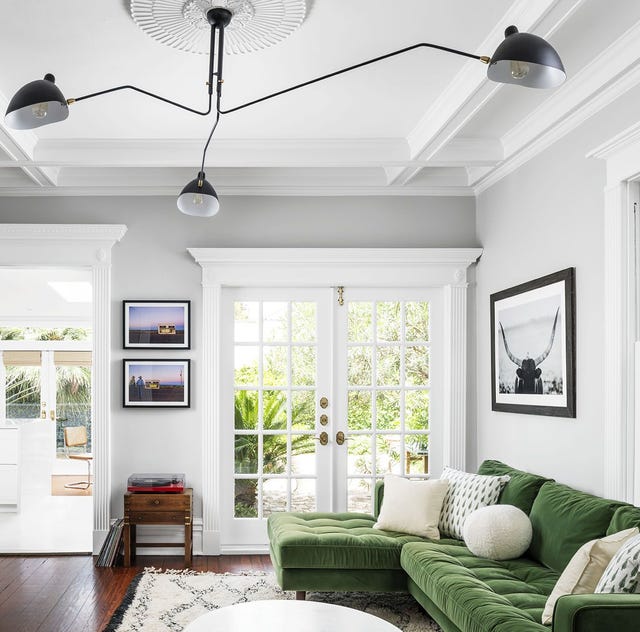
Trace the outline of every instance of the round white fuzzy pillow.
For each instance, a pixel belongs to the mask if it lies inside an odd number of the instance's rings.
[[[477,509],[467,517],[463,529],[463,537],[466,545],[473,554],[479,557],[497,560],[513,559],[521,556],[529,547],[532,536],[532,527],[528,516],[520,509],[511,505],[492,505]]]

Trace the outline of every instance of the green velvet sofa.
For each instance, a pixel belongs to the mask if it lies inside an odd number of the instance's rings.
[[[640,524],[640,508],[586,494],[546,478],[515,469],[497,461],[485,461],[477,471],[482,474],[511,475],[498,502],[515,505],[530,515],[533,528],[532,543],[525,556],[515,560],[494,561],[476,557],[458,540],[443,538],[437,541],[372,528],[384,494],[383,485],[376,486],[376,515],[349,513],[282,513],[270,515],[268,522],[271,557],[279,584],[285,590],[295,590],[301,599],[306,591],[408,591],[446,632],[636,632],[640,630],[640,595],[577,595],[561,597],[555,609],[552,626],[541,625],[541,618],[545,603],[563,569],[580,546],[586,542]]]

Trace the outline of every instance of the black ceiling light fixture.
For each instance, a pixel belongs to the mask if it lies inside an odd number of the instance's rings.
[[[204,166],[207,150],[221,115],[229,114],[284,94],[353,70],[420,48],[430,48],[477,60],[488,65],[487,75],[490,80],[501,83],[509,83],[535,88],[555,88],[565,80],[566,74],[560,57],[551,45],[540,37],[526,33],[520,33],[514,25],[505,29],[505,39],[498,47],[492,57],[480,56],[451,48],[429,43],[420,43],[329,73],[226,110],[221,109],[224,32],[234,16],[230,10],[222,7],[213,7],[206,12],[206,18],[211,27],[209,58],[208,97],[208,108],[203,112],[131,85],[124,85],[66,100],[56,85],[53,75],[47,74],[44,79],[30,82],[20,89],[10,101],[5,117],[6,126],[15,129],[32,129],[68,118],[68,105],[87,99],[122,90],[130,89],[201,116],[208,116],[212,111],[214,85],[216,89],[215,120],[203,151],[201,166],[196,178],[186,185],[178,198],[177,204],[180,211],[188,215],[207,217],[215,215],[219,209],[218,197],[213,187],[205,178]]]

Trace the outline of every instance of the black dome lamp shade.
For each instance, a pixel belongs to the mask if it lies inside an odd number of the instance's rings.
[[[527,87],[540,88],[553,88],[562,84],[566,77],[565,69],[558,54],[550,44],[540,37],[529,33],[520,33],[515,26],[509,26],[505,31],[505,40],[500,44],[491,58],[487,73],[488,78],[494,81],[504,83],[511,83]]]
[[[55,84],[55,77],[51,74],[46,74],[44,79],[33,81],[28,83],[18,90],[11,100],[6,112],[5,121],[10,128],[23,130],[32,129],[65,120],[69,115],[67,102],[61,91]]]
[[[205,173],[201,170],[195,179],[189,182],[183,189],[177,201],[177,205],[180,211],[187,215],[203,217],[210,217],[215,215],[219,209],[219,204],[218,197],[213,187],[205,178]]]

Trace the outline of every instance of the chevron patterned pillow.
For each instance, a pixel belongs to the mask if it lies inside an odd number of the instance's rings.
[[[622,546],[611,560],[599,581],[595,591],[597,593],[635,593],[640,579],[640,534],[629,540]]]
[[[445,467],[440,478],[449,480],[449,488],[445,496],[442,508],[438,527],[441,535],[463,539],[463,527],[467,516],[479,508],[497,503],[502,490],[510,479],[509,475],[499,476],[494,476],[473,474]]]

